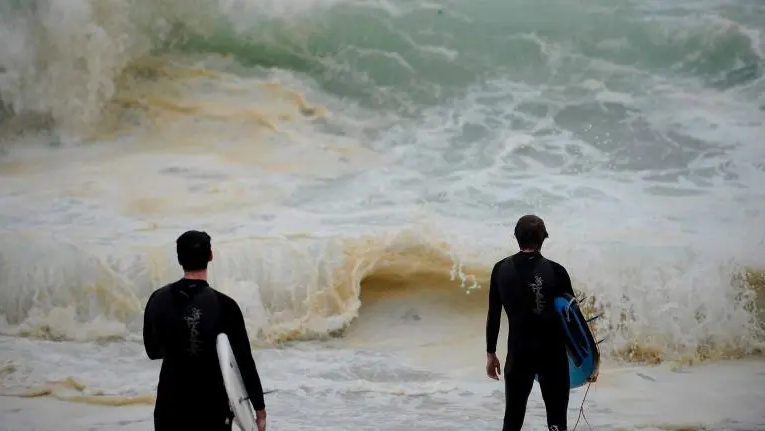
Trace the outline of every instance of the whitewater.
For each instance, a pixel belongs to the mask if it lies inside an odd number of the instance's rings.
[[[504,403],[503,385],[486,378],[484,330],[489,274],[494,262],[518,250],[512,232],[517,217],[530,212],[543,217],[551,234],[542,252],[568,269],[587,314],[603,313],[594,328],[604,359],[599,381],[590,388],[580,429],[765,429],[765,102],[765,3],[759,0],[604,1],[522,0],[0,0],[0,430],[150,430],[159,363],[146,358],[141,342],[142,310],[151,291],[180,277],[173,241],[186,229],[206,230],[214,242],[210,284],[239,301],[267,394],[270,430],[500,430]],[[528,429],[544,429],[544,405],[535,386],[526,421]],[[573,429],[585,391],[577,388],[571,395],[569,426]],[[504,355],[505,320],[498,351]]]

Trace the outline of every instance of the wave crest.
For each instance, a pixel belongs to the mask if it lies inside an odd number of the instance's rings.
[[[287,341],[346,336],[345,331],[357,325],[371,326],[375,332],[410,324],[389,313],[413,315],[446,298],[453,316],[443,316],[438,325],[426,327],[428,331],[450,331],[465,323],[474,338],[482,339],[488,279],[492,263],[502,253],[469,254],[470,249],[430,230],[418,228],[357,237],[319,237],[300,234],[288,237],[214,241],[217,256],[211,268],[211,284],[240,302],[253,342],[271,344]],[[570,269],[578,294],[589,297],[585,307],[586,313],[604,312],[595,328],[598,338],[608,338],[602,347],[606,356],[632,361],[695,360],[744,355],[759,351],[765,342],[762,313],[765,295],[764,272],[715,269],[720,276],[710,277],[711,272],[683,278],[688,269],[673,264],[659,273],[642,266],[617,266],[605,260],[592,261],[582,256],[561,261]],[[4,334],[63,340],[82,340],[138,337],[144,302],[152,290],[179,277],[172,247],[124,249],[119,254],[105,253],[97,247],[54,242],[33,233],[19,234],[2,244],[18,244],[12,249],[0,248],[0,315],[5,319]],[[384,312],[359,316],[359,311],[396,296],[400,301]],[[407,339],[406,333],[390,333],[394,339]],[[707,283],[704,287],[686,283]],[[427,318],[417,324],[429,325]]]
[[[603,80],[626,67],[634,80],[647,73],[691,75],[711,85],[726,88],[762,81],[763,31],[715,14],[715,19],[679,22],[670,14],[663,20],[646,21],[639,10],[624,10],[619,14],[599,9],[572,9],[564,4],[558,5],[569,25],[561,26],[554,16],[534,5],[481,3],[469,6],[453,5],[436,8],[427,2],[408,5],[323,1],[290,3],[248,0],[214,1],[148,0],[42,0],[28,3],[0,2],[0,98],[1,111],[39,115],[50,119],[67,132],[84,134],[101,118],[108,103],[129,80],[121,79],[129,66],[147,56],[170,52],[231,54],[247,66],[277,67],[311,75],[329,92],[362,100],[379,108],[390,107],[403,111],[464,94],[469,85],[503,77],[535,85],[578,85],[573,81],[559,82],[562,77],[586,75]],[[592,26],[606,15],[620,24],[610,27]]]

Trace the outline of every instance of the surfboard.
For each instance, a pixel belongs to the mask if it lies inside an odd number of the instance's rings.
[[[564,331],[567,355],[568,357],[570,389],[579,388],[587,383],[587,379],[595,375],[598,371],[600,363],[600,357],[598,345],[594,338],[588,322],[594,320],[600,316],[593,317],[588,321],[583,315],[575,298],[568,294],[554,298],[553,304],[554,310],[561,320]],[[538,374],[534,379],[538,381]]]
[[[600,363],[600,356],[598,345],[594,338],[588,321],[583,315],[578,305],[576,298],[568,294],[566,294],[553,300],[553,307],[561,320],[564,330],[569,367],[570,385],[571,390],[587,384],[587,379],[595,375],[598,371]]]
[[[226,334],[220,333],[216,339],[216,348],[220,367],[223,378],[224,385],[228,396],[231,408],[235,416],[234,419],[239,428],[243,431],[257,431],[257,426],[255,420],[255,413],[243,383],[238,365],[235,358],[228,338]]]

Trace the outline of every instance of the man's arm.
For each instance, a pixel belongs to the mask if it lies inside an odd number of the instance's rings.
[[[153,303],[152,301],[155,297],[157,291],[155,291],[150,295],[145,308],[143,330],[143,340],[146,353],[150,360],[162,359],[162,355],[161,348],[154,329],[154,311],[152,307]]]
[[[498,270],[501,261],[496,263],[492,271],[490,282],[489,299],[488,310],[486,324],[486,343],[487,353],[492,354],[496,353],[497,340],[499,335],[502,306],[502,302],[499,289]]]
[[[232,298],[226,298],[223,312],[228,323],[225,331],[229,337],[232,350],[238,364],[244,385],[254,409],[259,411],[265,409],[264,395],[260,378],[253,358],[242,312],[237,303]]]
[[[558,283],[559,281],[559,287],[562,292],[570,294],[572,296],[576,296],[573,290],[572,282],[568,273],[566,269],[562,265],[556,264]]]

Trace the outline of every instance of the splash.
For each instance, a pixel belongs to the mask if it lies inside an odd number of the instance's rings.
[[[335,2],[80,0],[73,2],[2,3],[0,72],[1,132],[57,126],[66,133],[13,140],[20,144],[60,146],[66,134],[90,144],[73,149],[2,153],[0,306],[5,334],[60,340],[135,338],[143,305],[151,290],[179,276],[165,241],[184,225],[216,226],[225,237],[213,273],[214,284],[244,304],[253,340],[266,343],[349,335],[349,328],[387,324],[379,305],[395,296],[419,305],[438,298],[478,322],[490,264],[505,253],[497,234],[508,215],[530,210],[547,212],[568,224],[551,254],[566,264],[590,308],[605,312],[597,328],[608,354],[633,361],[694,360],[752,353],[761,348],[763,336],[758,267],[758,231],[740,235],[745,247],[718,253],[710,245],[737,243],[741,227],[757,221],[762,173],[759,108],[761,96],[762,33],[755,23],[714,10],[717,18],[656,20],[637,7],[614,10],[557,5],[570,24],[563,27],[535,2],[456,4]],[[618,20],[613,27],[591,26],[607,17]],[[723,86],[711,82],[740,69]]]
[[[396,307],[396,312],[402,315],[412,308],[411,318],[439,301],[451,303],[449,311],[463,316],[451,322],[453,332],[462,323],[479,332],[483,319],[490,265],[466,254],[465,246],[433,231],[419,228],[355,237],[320,237],[301,235],[285,238],[258,238],[217,241],[217,258],[212,267],[211,284],[241,303],[252,339],[256,343],[270,345],[287,341],[342,337],[356,327],[377,332],[402,323],[385,314],[358,314],[396,296],[407,308]],[[61,340],[122,339],[139,333],[143,306],[151,290],[177,278],[174,257],[167,249],[148,248],[120,256],[89,252],[72,244],[49,250],[57,257],[52,260],[30,254],[43,249],[28,236],[23,240],[30,248],[15,248],[13,253],[0,251],[3,286],[29,286],[4,291],[0,300],[0,310],[7,320],[3,334]],[[626,286],[651,282],[634,278],[621,285],[592,281],[595,273],[577,277],[578,265],[572,265],[577,294],[591,298],[583,306],[586,313],[604,312],[595,329],[597,337],[609,339],[602,346],[605,355],[634,362],[691,361],[737,357],[758,351],[763,345],[763,322],[758,316],[762,309],[762,272],[749,270],[744,277],[735,271],[724,285],[726,271],[713,279],[706,278],[703,301],[690,302],[694,286],[674,284],[657,290],[652,296],[642,289],[631,289]],[[601,280],[623,278],[625,269],[618,266],[599,270]],[[21,262],[48,261],[44,269]],[[449,325],[449,314],[442,316]]]

